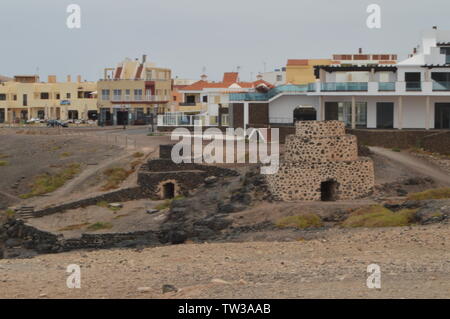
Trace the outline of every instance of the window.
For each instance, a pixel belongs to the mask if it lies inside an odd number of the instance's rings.
[[[102,100],[109,100],[110,98],[110,90],[106,89],[103,89],[102,92]]]
[[[441,47],[440,53],[443,54],[445,54],[446,58],[446,62],[444,63],[449,64],[450,64],[450,47]]]
[[[44,100],[48,100],[49,98],[49,93],[47,92],[41,92],[40,95],[40,99]]]
[[[338,120],[344,122],[346,126],[350,127],[352,123],[352,102],[338,102]],[[356,127],[367,127],[367,102],[356,102]]]
[[[206,95],[202,97],[202,101],[205,103],[209,102],[208,101],[208,96]]]
[[[58,93],[56,93],[56,99],[59,100],[60,100],[60,94]]]
[[[66,98],[69,99],[71,98],[71,93],[66,93]]]
[[[142,93],[143,93],[142,89],[135,89],[134,92],[134,96],[135,100],[139,101],[142,100]]]
[[[278,82],[282,81],[282,77],[283,79],[282,75],[277,75],[276,78],[277,83]]]
[[[122,91],[119,89],[114,89],[113,92],[113,99],[115,100],[119,100],[121,99]]]
[[[125,92],[125,100],[129,101],[130,99],[131,91],[130,89],[126,89]]]
[[[0,94],[0,101],[6,101],[6,94]]]

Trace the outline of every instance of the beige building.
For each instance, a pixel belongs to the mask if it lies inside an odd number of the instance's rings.
[[[66,82],[57,82],[56,76],[50,75],[47,82],[40,82],[39,76],[35,75],[26,75],[24,76],[15,76],[13,80],[0,83],[0,123],[18,123],[33,119],[39,119],[46,120],[53,119],[68,120],[70,119],[97,120],[97,115],[96,82],[83,82],[80,75],[74,83],[69,75]]]
[[[127,59],[120,63],[114,68],[109,68],[105,69],[104,76],[98,83],[98,89],[99,119],[101,124],[108,125],[122,125],[126,124],[133,125],[146,124],[150,123],[157,114],[162,114],[170,110],[172,99],[172,82],[170,69],[156,67],[154,63],[147,62],[144,54],[142,61]]]

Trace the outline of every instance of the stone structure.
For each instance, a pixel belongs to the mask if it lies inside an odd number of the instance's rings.
[[[316,201],[350,200],[364,197],[372,192],[374,185],[374,170],[372,160],[368,158],[358,157],[358,148],[356,136],[346,135],[344,123],[339,121],[308,121],[296,123],[296,133],[287,137],[285,146],[286,152],[284,159],[277,174],[267,176],[268,187],[275,199],[285,201],[293,201],[297,200]]]
[[[239,175],[236,171],[229,169],[211,165],[205,165],[194,163],[183,163],[177,164],[172,161],[171,156],[171,152],[173,145],[160,145],[160,159],[150,159],[147,164],[143,165],[139,171],[138,180],[140,187],[146,191],[151,199],[168,199],[180,196],[184,196],[188,195],[190,191],[198,187],[204,183],[206,178],[214,176],[219,177],[235,176]]]

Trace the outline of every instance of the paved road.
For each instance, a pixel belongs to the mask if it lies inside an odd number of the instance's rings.
[[[385,157],[391,160],[399,163],[420,175],[427,176],[432,178],[443,186],[450,186],[450,175],[445,171],[435,165],[424,160],[416,157],[406,152],[395,152],[391,150],[379,147],[370,147],[371,151],[377,154]]]

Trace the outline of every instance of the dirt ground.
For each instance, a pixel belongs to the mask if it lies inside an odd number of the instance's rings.
[[[384,229],[356,229],[351,230],[331,229],[315,239],[287,242],[258,242],[215,244],[190,244],[142,249],[121,249],[86,252],[79,251],[54,255],[43,255],[27,260],[0,260],[0,298],[448,298],[450,291],[450,225],[425,226]],[[67,276],[66,267],[71,264],[78,264],[81,268],[81,289],[68,289],[66,285]],[[368,277],[367,266],[374,263],[381,267],[381,289],[368,289],[366,283]],[[176,286],[180,291],[162,294],[162,287],[165,283]]]
[[[93,233],[97,234],[106,233],[123,233],[152,230],[156,230],[161,221],[164,220],[166,212],[163,211],[149,215],[146,211],[162,203],[161,201],[138,200],[123,203],[123,207],[119,210],[113,210],[107,207],[93,206],[71,210],[65,212],[38,218],[30,219],[27,223],[39,229],[62,235],[66,238],[75,238],[80,237],[84,233]],[[96,223],[108,224],[110,227],[94,231],[89,230],[89,226]]]

